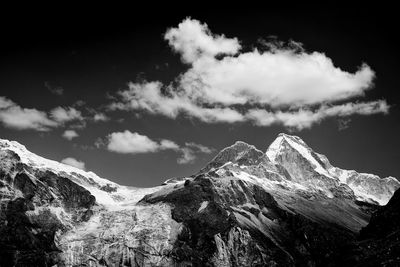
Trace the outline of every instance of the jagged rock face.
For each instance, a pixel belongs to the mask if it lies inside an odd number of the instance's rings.
[[[172,204],[172,218],[178,222],[182,223],[183,228],[172,252],[178,262],[192,264],[196,266],[207,266],[215,264],[214,259],[226,266],[249,266],[264,266],[270,261],[277,261],[286,264],[290,262],[283,251],[279,250],[276,245],[267,239],[269,242],[260,247],[258,242],[250,235],[249,231],[241,228],[235,215],[242,211],[238,206],[245,205],[250,210],[254,204],[254,212],[261,213],[257,200],[265,209],[264,213],[273,212],[277,207],[273,197],[263,191],[265,196],[259,195],[253,196],[253,189],[249,188],[241,180],[215,180],[202,176],[198,176],[194,180],[185,182],[185,184],[172,192],[164,195],[155,194],[146,196],[141,202],[146,203],[153,203],[164,202]],[[243,210],[243,216],[256,216],[247,211]],[[242,244],[234,241],[246,241]],[[216,244],[224,246],[219,248]],[[247,251],[243,256],[242,251]],[[233,257],[227,258],[226,254]],[[229,183],[228,188],[225,183]]]
[[[400,191],[398,190],[393,196],[387,205],[378,209],[373,215],[368,226],[361,230],[361,238],[365,239],[373,237],[375,238],[384,237],[390,234],[400,230]]]
[[[33,204],[23,198],[18,198],[7,203],[7,207],[2,209],[0,220],[0,258],[1,266],[44,266],[56,264],[59,252],[55,245],[54,240],[55,231],[61,227],[60,222],[58,221],[48,213],[45,219],[42,220],[43,224],[36,223],[30,219],[26,212],[34,209]]]
[[[0,266],[123,266],[344,266],[355,265],[358,259],[367,259],[370,252],[356,239],[359,231],[367,225],[370,215],[377,205],[386,203],[400,184],[395,178],[381,179],[377,176],[344,170],[332,166],[326,157],[313,151],[300,138],[281,134],[272,144],[265,153],[243,142],[238,142],[222,151],[205,167],[193,176],[168,179],[162,186],[143,189],[122,186],[87,172],[39,157],[16,142],[0,140]],[[372,219],[371,226],[364,229],[382,229],[377,219]],[[362,230],[375,233],[382,230]],[[389,213],[394,214],[395,207]]]
[[[349,256],[347,262],[354,266],[400,266],[400,190],[397,191],[386,206],[381,207],[373,214],[369,224],[361,230],[359,240],[354,247]]]
[[[88,222],[77,225],[74,229],[59,237],[56,243],[59,249],[63,251],[62,257],[62,261],[65,266],[79,266],[82,264],[89,266],[170,266],[174,264],[174,260],[170,256],[170,251],[172,250],[175,237],[181,225],[172,219],[170,208],[167,204],[159,203],[152,205],[139,205],[126,209],[110,211],[111,210],[97,210]]]
[[[314,266],[336,266],[341,260],[337,253],[344,253],[341,249],[345,244],[351,244],[355,239],[355,230],[366,224],[367,215],[358,209],[356,205],[349,207],[350,203],[334,201],[326,198],[324,204],[318,201],[312,201],[293,195],[289,201],[283,190],[274,196],[259,185],[230,176],[214,178],[207,175],[200,175],[192,180],[187,180],[185,184],[166,194],[154,193],[145,197],[141,202],[152,204],[162,202],[172,204],[172,218],[178,222],[182,223],[182,230],[177,239],[172,252],[173,257],[180,263],[190,263],[196,266],[293,266],[297,265]],[[336,215],[342,215],[339,221]]]
[[[10,150],[3,150],[0,155],[3,169],[0,178],[1,187],[0,196],[1,209],[0,218],[0,234],[1,266],[41,266],[57,263],[60,252],[56,246],[54,239],[57,231],[63,232],[68,230],[72,224],[89,218],[91,214],[91,209],[95,203],[95,197],[91,195],[89,191],[64,177],[58,176],[49,171],[44,172],[36,171],[34,178],[29,168],[20,162],[20,157]],[[68,220],[61,219],[68,211],[71,216]]]

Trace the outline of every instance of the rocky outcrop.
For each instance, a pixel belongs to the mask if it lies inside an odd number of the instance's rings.
[[[0,266],[51,266],[57,263],[60,250],[56,247],[54,242],[55,232],[62,226],[58,220],[53,217],[51,213],[40,221],[36,218],[38,220],[33,220],[25,213],[35,208],[30,200],[23,198],[18,198],[7,203],[6,207],[2,209],[0,220]]]
[[[51,266],[59,261],[61,250],[55,245],[55,236],[60,233],[68,231],[73,225],[81,221],[87,221],[93,213],[91,209],[95,203],[95,199],[87,190],[72,182],[67,178],[55,176],[54,174],[48,173],[40,177],[36,183],[32,181],[27,173],[18,171],[12,179],[8,179],[12,184],[3,179],[3,189],[7,189],[8,193],[13,192],[13,195],[18,195],[18,190],[23,196],[12,199],[8,199],[9,195],[0,195],[1,208],[0,223],[0,249],[1,253],[0,258],[1,266]],[[45,183],[40,183],[41,179],[45,179]]]
[[[89,191],[73,182],[68,178],[57,175],[52,172],[33,169],[21,162],[21,158],[14,152],[10,150],[2,150],[1,152],[0,199],[1,206],[0,211],[0,266],[51,266],[58,262],[61,251],[55,244],[55,238],[58,233],[67,231],[76,223],[90,219],[92,212],[91,208],[95,205],[95,197]]]
[[[348,262],[356,266],[400,266],[400,192],[398,189],[387,205],[379,208],[372,216],[369,224],[361,230],[359,240],[349,257]]]

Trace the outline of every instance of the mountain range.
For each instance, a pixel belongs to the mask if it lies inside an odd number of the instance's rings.
[[[0,266],[229,266],[398,266],[400,262],[400,200],[400,182],[394,177],[381,178],[376,175],[347,170],[332,166],[327,157],[314,151],[299,137],[280,133],[264,152],[251,145],[240,141],[222,150],[203,168],[191,176],[172,178],[153,188],[138,188],[120,185],[96,175],[61,163],[43,158],[29,151],[17,142],[0,139]]]

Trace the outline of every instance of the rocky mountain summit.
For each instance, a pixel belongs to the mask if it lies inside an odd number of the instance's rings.
[[[240,141],[222,150],[199,172],[189,177],[168,179],[163,185],[152,188],[138,188],[123,186],[102,178],[91,172],[86,172],[57,162],[45,159],[30,152],[22,145],[14,141],[0,140],[0,266],[339,266],[352,266],[363,262],[368,263],[375,253],[380,256],[374,263],[396,264],[400,262],[396,254],[385,249],[371,250],[381,242],[392,242],[385,247],[398,251],[398,192],[391,198],[400,185],[400,181],[392,177],[381,178],[376,175],[361,173],[332,166],[326,157],[315,152],[298,137],[281,133],[264,152],[250,145]]]

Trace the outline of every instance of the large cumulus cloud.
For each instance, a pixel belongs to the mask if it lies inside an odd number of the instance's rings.
[[[164,84],[158,81],[130,82],[127,89],[118,92],[118,100],[111,104],[111,109],[140,110],[153,114],[160,114],[174,119],[181,114],[199,119],[208,123],[223,122],[230,123],[248,121],[260,126],[279,124],[300,129],[306,128],[328,117],[343,117],[355,114],[366,115],[388,112],[389,106],[383,99],[369,102],[355,102],[354,99],[364,96],[366,90],[372,88],[375,72],[366,64],[362,62],[354,74],[338,68],[329,57],[321,52],[306,52],[299,43],[292,42],[287,45],[272,43],[266,43],[269,48],[264,51],[256,50],[244,51],[238,39],[212,33],[208,26],[196,20],[187,18],[176,27],[168,29],[164,37],[173,50],[180,55],[183,63],[188,65],[188,70],[180,75],[171,84]]]

